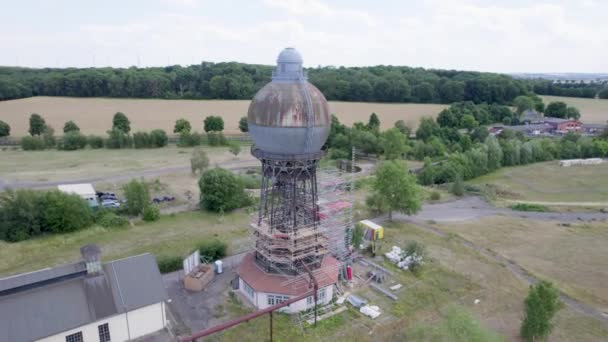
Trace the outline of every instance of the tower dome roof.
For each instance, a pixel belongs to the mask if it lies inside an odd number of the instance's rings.
[[[320,151],[328,136],[329,132],[330,119],[328,103],[321,91],[307,81],[302,65],[303,60],[298,51],[293,48],[287,48],[282,50],[277,59],[277,67],[273,74],[272,81],[259,90],[250,104],[248,112],[248,120],[249,132],[256,147],[267,152],[292,155],[314,153]]]

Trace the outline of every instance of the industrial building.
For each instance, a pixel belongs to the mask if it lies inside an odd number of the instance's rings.
[[[239,292],[259,309],[267,308],[317,289],[316,294],[285,307],[283,311],[294,313],[331,302],[344,262],[343,256],[348,250],[348,220],[334,221],[340,216],[336,211],[348,210],[352,204],[330,204],[337,201],[319,198],[325,187],[342,182],[330,177],[319,182],[318,162],[323,155],[322,147],[329,135],[330,117],[328,104],[323,94],[308,81],[302,66],[302,56],[294,48],[286,48],[278,56],[276,69],[273,73],[272,80],[257,93],[249,106],[248,115],[249,131],[254,144],[251,152],[262,163],[262,176],[259,213],[254,217],[251,226],[254,240],[254,250],[243,259],[237,271]],[[324,206],[319,205],[320,200],[324,201]]]
[[[165,302],[168,297],[154,256],[150,254],[143,254],[101,264],[100,249],[94,245],[88,245],[81,248],[82,261],[0,279],[0,341],[13,341],[78,342],[87,341],[114,342],[127,341],[145,336],[165,328],[167,324],[165,313]]]

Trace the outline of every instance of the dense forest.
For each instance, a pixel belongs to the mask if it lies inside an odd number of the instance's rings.
[[[598,96],[601,98],[608,99],[608,85],[606,81],[600,82],[594,82],[590,83],[570,81],[555,82],[548,80],[531,80],[529,81],[532,85],[532,89],[536,94],[541,95],[568,96],[569,97],[594,98]]]
[[[199,65],[146,68],[132,68],[42,69],[0,67],[0,100],[13,99],[34,96],[112,97],[186,99],[249,99],[270,79],[273,66],[232,63],[210,63],[204,62]],[[471,101],[475,103],[508,103],[519,95],[528,93],[532,90],[530,81],[513,79],[509,76],[497,74],[389,66],[368,67],[321,67],[307,69],[309,80],[321,90],[329,100],[375,102],[450,103],[460,101]]]

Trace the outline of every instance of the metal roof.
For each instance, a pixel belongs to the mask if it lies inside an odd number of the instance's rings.
[[[66,331],[114,315],[163,301],[168,298],[154,256],[149,253],[105,263],[103,267],[104,272],[97,276],[86,276],[84,262],[70,264],[0,279],[0,341],[31,341]]]
[[[59,185],[57,186],[60,191],[67,193],[71,193],[79,195],[95,195],[96,193],[93,187],[90,183],[84,183],[80,184],[65,184]]]

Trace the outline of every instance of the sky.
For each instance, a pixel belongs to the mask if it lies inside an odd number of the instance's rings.
[[[33,67],[112,67],[182,65],[196,64],[202,61],[221,62],[233,61],[271,65],[283,47],[292,46],[301,52],[306,67],[329,66],[403,65],[416,67],[503,72],[608,72],[608,0],[389,0],[159,0],[112,0],[94,1],[72,0],[0,0],[0,65],[13,65]]]

